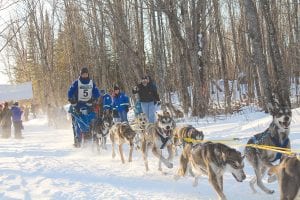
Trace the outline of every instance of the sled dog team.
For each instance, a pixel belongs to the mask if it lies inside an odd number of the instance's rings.
[[[146,171],[149,171],[148,160],[148,151],[151,150],[152,154],[159,160],[158,169],[162,172],[162,163],[168,168],[173,168],[173,163],[174,151],[177,155],[177,147],[182,146],[183,150],[180,156],[179,167],[174,178],[176,180],[188,174],[195,178],[192,186],[196,186],[201,175],[207,175],[210,183],[213,187],[220,199],[226,199],[223,189],[223,173],[230,172],[237,181],[241,182],[247,178],[244,172],[244,159],[245,157],[254,169],[255,175],[250,182],[251,189],[256,192],[255,185],[268,194],[274,193],[274,191],[267,188],[263,183],[262,179],[266,172],[269,174],[268,182],[278,180],[281,195],[280,199],[294,200],[300,198],[300,160],[295,156],[288,156],[273,151],[260,149],[250,146],[250,144],[272,146],[284,148],[290,148],[289,131],[290,133],[291,111],[289,108],[275,104],[271,109],[271,114],[273,119],[268,128],[263,132],[257,134],[250,138],[244,151],[244,155],[240,152],[221,143],[205,142],[199,143],[199,140],[204,140],[204,133],[191,126],[175,127],[175,123],[169,113],[157,114],[157,123],[148,123],[144,114],[142,113],[136,118],[134,128],[127,123],[115,123],[109,130],[108,134],[112,142],[112,157],[116,157],[114,147],[117,143],[122,163],[125,163],[123,152],[123,144],[128,143],[130,147],[128,162],[132,162],[132,154],[134,146],[142,152]],[[168,157],[164,157],[162,153],[162,149],[166,149],[168,153]],[[276,160],[279,160],[281,164],[273,165]]]

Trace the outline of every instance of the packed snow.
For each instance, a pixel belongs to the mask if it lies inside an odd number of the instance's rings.
[[[18,140],[13,138],[7,139],[0,139],[0,200],[35,199],[53,199],[57,200],[80,199],[118,199],[123,200],[140,199],[170,199],[174,200],[179,199],[218,199],[217,195],[205,176],[200,179],[197,187],[192,186],[193,179],[189,175],[176,181],[173,177],[178,167],[179,156],[174,158],[174,169],[163,168],[163,173],[157,170],[159,161],[150,153],[149,165],[150,171],[146,173],[141,152],[135,150],[133,154],[133,162],[122,164],[118,152],[114,160],[111,155],[111,148],[109,139],[108,150],[103,150],[99,153],[88,147],[83,149],[77,149],[73,147],[73,134],[70,124],[67,129],[56,129],[48,127],[46,118],[42,116],[24,123],[25,129],[23,133],[24,139]],[[243,146],[252,135],[266,129],[272,118],[267,114],[249,108],[231,116],[221,116],[213,118],[180,120],[179,123],[190,124],[203,131],[206,139],[214,141],[224,141],[228,146],[235,147],[243,153]],[[224,192],[228,200],[254,200],[258,199],[265,200],[279,199],[278,183],[267,183],[265,176],[264,181],[266,186],[276,191],[273,195],[266,194],[258,189],[258,193],[254,194],[249,186],[249,182],[254,173],[249,163],[245,162],[245,170],[247,177],[245,181],[241,183],[237,182],[231,174],[226,173],[224,179]],[[290,136],[293,150],[300,150],[300,109],[294,109]],[[124,145],[125,153],[125,158],[128,158],[128,145]],[[240,141],[233,141],[233,138],[240,138]]]

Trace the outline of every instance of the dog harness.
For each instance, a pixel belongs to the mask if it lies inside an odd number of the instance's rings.
[[[179,146],[183,145],[181,146],[185,147],[185,144],[188,143],[192,144],[194,142],[189,142],[185,141],[185,137],[186,138],[185,136],[181,141],[181,144],[180,144],[176,145]],[[187,128],[186,133],[187,133],[194,127],[190,126],[187,126],[189,127],[185,127]],[[176,137],[179,141],[179,137],[177,136]]]
[[[254,144],[259,144],[257,145],[261,144],[259,142],[263,140],[265,137],[270,136],[271,139],[275,147],[286,148],[287,148],[288,145],[290,140],[288,139],[290,138],[286,138],[281,144],[279,138],[272,137],[271,133],[268,128],[267,130],[266,130],[262,133],[260,137],[254,136],[252,138]],[[282,157],[282,153],[278,152],[277,152],[275,157],[273,161],[270,162],[274,162],[276,161]],[[257,151],[259,150],[257,149],[256,149]]]
[[[160,149],[163,149],[169,140],[170,140],[171,130],[165,131],[162,130],[162,132],[163,132],[167,135],[165,136],[160,132],[158,132],[158,134],[162,142],[162,147],[161,145]]]
[[[290,138],[286,138],[283,142],[284,143],[280,143],[279,139],[277,139],[273,137],[271,137],[272,142],[274,143],[276,147],[287,148],[288,145],[290,140],[288,139]],[[279,159],[281,159],[282,155],[282,153],[278,152],[277,153],[275,159],[271,162],[274,162]]]

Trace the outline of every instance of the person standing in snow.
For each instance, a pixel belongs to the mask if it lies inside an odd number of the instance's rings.
[[[27,121],[29,120],[29,107],[27,106],[25,106],[24,111],[24,120]]]
[[[153,83],[150,76],[143,76],[142,79],[141,83],[134,87],[132,91],[134,95],[135,94],[138,94],[141,104],[142,110],[146,115],[149,123],[154,123],[155,121],[155,116],[156,106],[159,105],[160,105],[160,99],[158,94],[156,85]]]
[[[11,137],[11,127],[12,123],[11,118],[12,114],[10,108],[9,110],[8,102],[5,102],[4,105],[4,107],[1,113],[0,117],[1,121],[0,120],[0,125],[2,129],[2,138],[7,138]]]
[[[12,107],[11,109],[13,125],[14,127],[14,135],[16,139],[23,139],[21,131],[23,127],[21,118],[23,111],[20,109],[19,104],[18,102],[15,102]]]

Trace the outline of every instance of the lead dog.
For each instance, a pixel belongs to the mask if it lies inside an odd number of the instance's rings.
[[[280,199],[283,200],[295,200],[300,199],[300,159],[295,156],[291,157],[285,157],[279,165],[271,167],[268,172],[269,177],[270,176],[274,174],[277,175],[278,181],[279,181],[280,195]]]
[[[117,123],[113,125],[109,132],[111,141],[112,141],[112,155],[113,159],[115,156],[115,152],[114,147],[116,142],[118,144],[121,160],[124,165],[125,162],[123,154],[123,150],[122,145],[127,142],[128,142],[130,146],[130,150],[129,155],[128,162],[131,162],[132,160],[132,154],[134,146],[134,145],[133,141],[136,134],[132,129],[129,124],[125,123]]]
[[[194,146],[191,144],[187,144],[184,149],[180,157],[180,166],[174,178],[178,180],[180,176],[185,176],[188,170],[195,179],[193,185],[193,186],[197,186],[199,177],[203,174],[208,175],[209,181],[217,193],[220,199],[227,199],[223,191],[223,175],[226,171],[231,172],[233,176],[238,182],[242,182],[246,177],[246,176],[243,170],[244,166],[243,158],[240,152],[223,144],[219,143],[206,142],[202,144],[198,144]]]
[[[274,106],[270,106],[270,112],[273,118],[272,122],[266,130],[262,133],[257,134],[250,138],[247,144],[263,145],[279,147],[286,148],[290,148],[290,142],[289,138],[290,126],[291,118],[292,116],[290,108],[285,106],[280,106],[276,101]],[[245,148],[245,155],[247,159],[254,169],[255,175],[250,182],[250,186],[255,193],[256,191],[254,187],[255,182],[264,192],[270,194],[274,193],[274,190],[271,190],[264,186],[262,179],[265,173],[268,168],[273,166],[273,162],[281,158],[281,153],[277,153],[273,151],[265,150],[260,149],[249,146]]]
[[[174,127],[174,120],[173,120],[168,112],[164,112],[163,115],[158,114],[157,116],[158,118],[156,123],[147,125],[144,136],[142,142],[142,150],[146,171],[150,170],[149,169],[148,164],[148,149],[152,147],[152,151],[153,155],[159,159],[159,165],[158,170],[162,171],[161,164],[162,162],[166,167],[171,168],[173,168],[173,164],[171,163],[173,158],[172,141],[172,130]],[[163,157],[162,152],[162,148],[163,150],[166,146],[169,155],[168,158]]]

